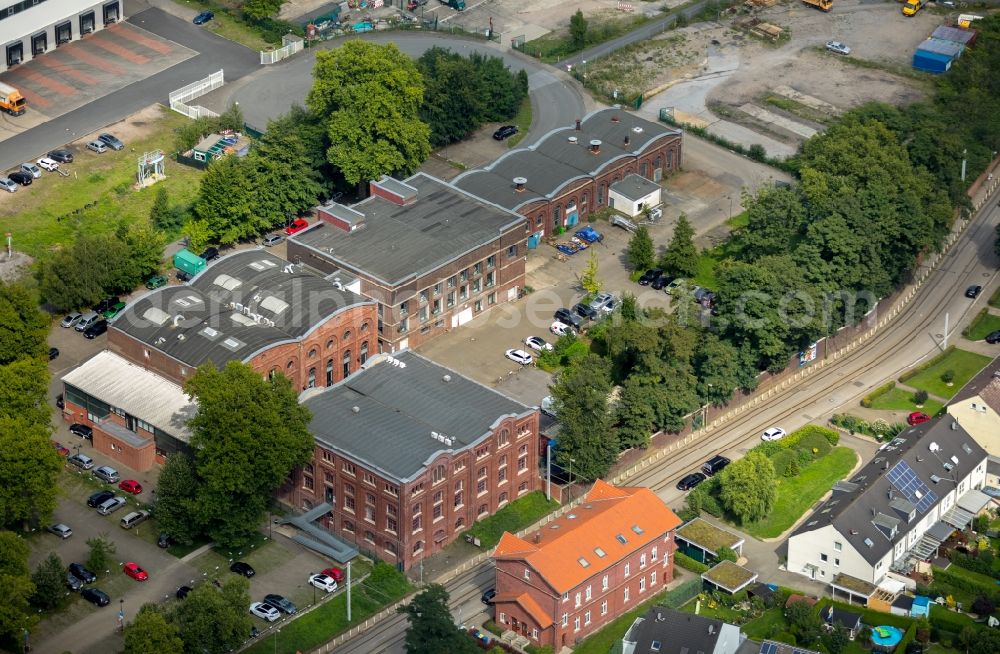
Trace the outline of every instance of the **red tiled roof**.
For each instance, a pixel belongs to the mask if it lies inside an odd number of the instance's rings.
[[[527,592],[519,594],[508,594],[498,595],[494,597],[494,605],[498,606],[504,603],[511,602],[515,603],[528,613],[528,614],[538,625],[540,629],[544,629],[552,625],[554,620]]]
[[[682,521],[648,488],[617,488],[598,479],[583,503],[522,539],[505,532],[493,554],[495,559],[523,560],[559,593],[567,592],[588,578],[608,568],[661,535],[677,528]]]

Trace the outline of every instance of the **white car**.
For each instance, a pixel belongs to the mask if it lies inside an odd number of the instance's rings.
[[[549,351],[553,350],[553,346],[540,337],[536,336],[530,336],[525,339],[524,343],[533,350],[540,351],[544,350]]]
[[[254,615],[269,622],[273,622],[279,619],[281,614],[277,609],[269,604],[262,602],[253,602],[249,608],[250,612]]]
[[[29,174],[35,179],[40,178],[42,174],[41,169],[36,165],[29,162],[21,164],[21,171]]]
[[[762,441],[775,441],[779,440],[785,436],[786,434],[785,430],[779,427],[773,427],[764,431],[762,435]]]
[[[847,55],[851,54],[851,48],[845,44],[841,42],[835,41],[828,41],[826,44],[826,49],[838,54]]]
[[[505,357],[521,365],[528,365],[532,364],[533,360],[532,356],[528,353],[519,349],[510,349],[505,352]]]
[[[563,336],[574,333],[574,330],[569,326],[561,322],[557,321],[550,326],[550,332],[558,336]]]
[[[59,168],[59,164],[54,160],[48,157],[44,157],[37,160],[37,165],[42,168],[48,171],[53,172]]]
[[[309,583],[317,588],[326,591],[327,593],[335,591],[338,587],[337,582],[332,578],[324,574],[319,573],[311,575],[308,579]]]

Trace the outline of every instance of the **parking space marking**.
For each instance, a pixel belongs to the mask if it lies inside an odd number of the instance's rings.
[[[140,33],[139,28],[132,26],[126,27],[126,23],[118,23],[107,29],[116,35],[122,37],[156,52],[160,54],[167,54],[173,51],[174,48],[160,40],[148,37]]]
[[[51,77],[45,75],[35,70],[27,68],[22,68],[14,73],[32,82],[38,87],[51,90],[61,95],[70,96],[75,95],[78,91],[77,89]]]
[[[148,57],[134,52],[118,44],[95,38],[89,40],[89,42],[119,57],[137,65],[146,65],[150,60]]]
[[[100,83],[97,79],[88,74],[83,71],[78,69],[68,62],[59,60],[54,57],[50,56],[48,57],[41,57],[38,59],[39,65],[47,68],[55,72],[72,78],[84,84],[91,85]]]
[[[87,50],[83,46],[72,49],[71,56],[94,67],[110,74],[119,75],[123,72],[122,68],[95,54]]]

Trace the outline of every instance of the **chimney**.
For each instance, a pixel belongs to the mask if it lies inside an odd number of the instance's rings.
[[[627,133],[624,138],[624,144],[625,148],[628,148],[630,144],[630,137]]]
[[[512,180],[515,186],[515,191],[519,193],[524,191],[527,180],[525,177],[519,177],[521,176],[513,178]]]
[[[576,119],[575,124],[575,129],[576,131],[580,131],[581,129],[581,121],[580,119]]]
[[[539,543],[541,539],[541,535],[540,531],[536,531],[533,538],[533,542],[537,544]]]
[[[709,623],[708,630],[708,634],[710,635],[714,635],[714,625],[710,624]]]
[[[600,151],[601,141],[596,139],[590,140],[590,150],[592,154],[597,155]]]

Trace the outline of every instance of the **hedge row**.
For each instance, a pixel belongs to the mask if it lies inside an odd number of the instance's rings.
[[[929,620],[932,626],[939,630],[955,634],[959,634],[965,627],[973,624],[972,620],[969,616],[951,611],[939,605],[931,605]]]
[[[891,381],[881,386],[879,386],[861,400],[861,405],[866,408],[871,408],[875,400],[885,394],[893,390],[896,385],[896,381]],[[902,376],[899,381],[903,381]]]
[[[977,595],[984,595],[992,598],[997,591],[997,584],[989,584],[983,581],[975,580],[963,575],[956,574],[944,569],[935,567],[933,571],[934,580],[961,590]]]
[[[676,552],[674,555],[675,561],[674,559],[675,564],[683,568],[700,575],[710,569],[710,566],[700,562],[680,552]]]
[[[905,632],[902,639],[894,651],[902,652],[906,652],[909,644],[915,640],[917,628],[917,624],[915,621]]]
[[[955,349],[955,345],[950,345],[943,351],[940,354],[917,366],[908,370],[899,376],[899,382],[904,383],[911,378],[930,367],[938,363],[949,355]]]

